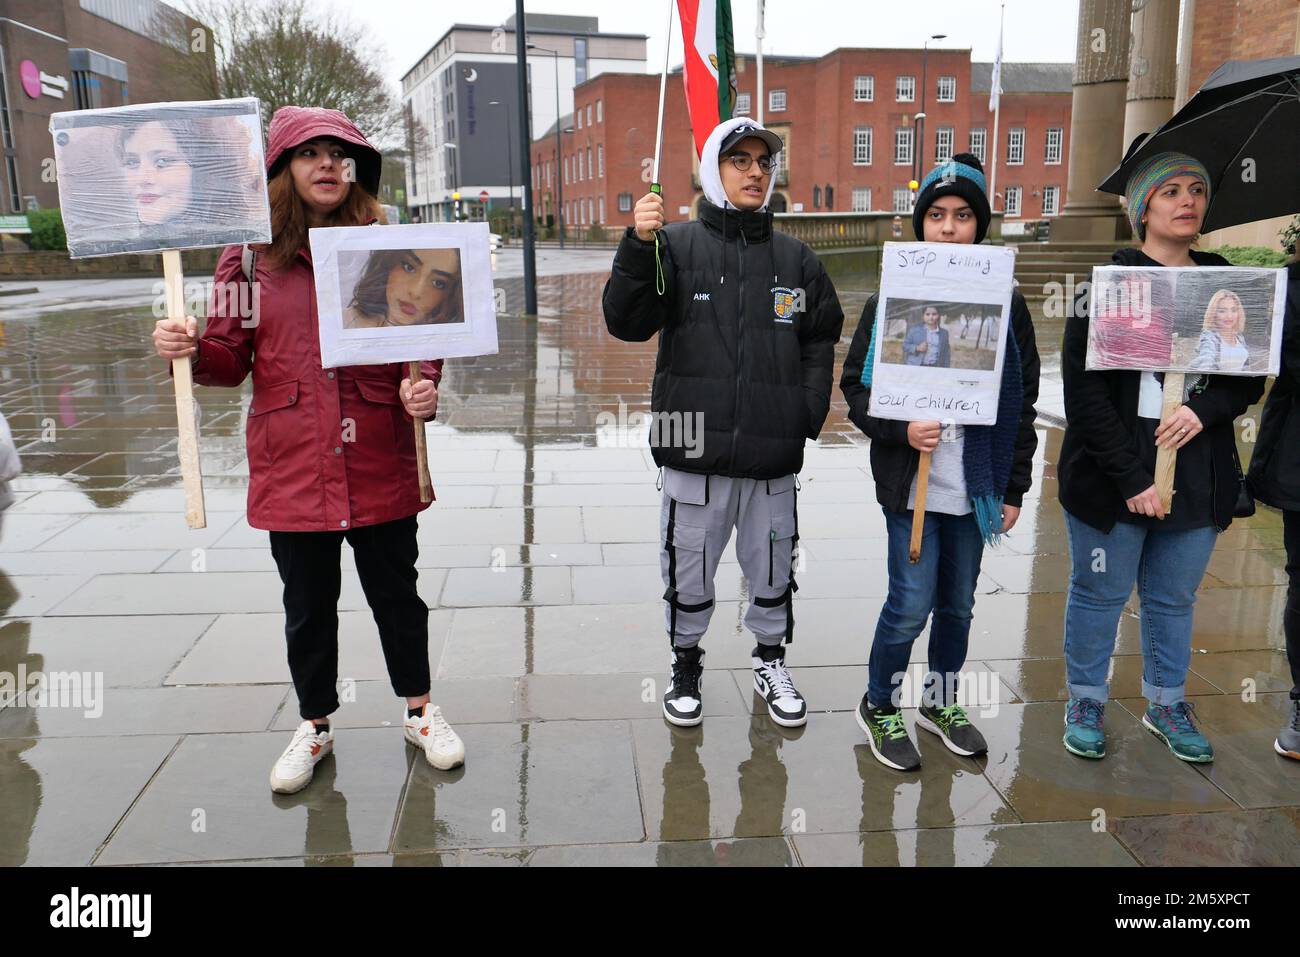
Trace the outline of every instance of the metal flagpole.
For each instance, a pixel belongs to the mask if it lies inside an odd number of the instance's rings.
[[[765,0],[757,0],[757,25],[756,29],[757,53],[756,61],[757,69],[757,120],[760,127],[764,125],[764,93],[763,70],[763,40],[765,36],[764,15]]]
[[[665,40],[665,54],[660,86],[655,148],[652,175],[651,192],[662,196],[662,188],[659,178],[659,173],[663,131],[663,122],[669,55],[671,46],[673,10],[676,0],[668,0],[668,16]],[[655,236],[656,276],[656,289],[659,296],[665,293],[665,286],[660,255],[660,242],[657,230]]]
[[[1005,10],[1005,2],[1001,7],[1000,22],[999,43],[996,61],[993,72],[992,94],[995,99],[995,119],[993,133],[991,174],[990,179],[989,198],[992,211],[996,212],[996,188],[999,133],[1001,81],[1000,68],[1003,55],[1003,25]],[[1005,201],[1002,206],[1005,212]]]

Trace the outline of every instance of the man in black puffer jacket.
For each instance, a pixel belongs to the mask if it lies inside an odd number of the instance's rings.
[[[661,537],[667,628],[673,649],[672,672],[662,708],[668,722],[687,727],[702,721],[700,686],[703,653],[698,647],[713,610],[715,569],[735,527],[738,558],[749,584],[750,605],[745,621],[758,640],[752,656],[756,690],[765,697],[772,721],[787,727],[806,723],[806,706],[786,671],[782,641],[792,637],[792,554],[796,542],[795,475],[802,466],[804,441],[818,435],[829,408],[835,346],[844,320],[834,288],[814,253],[800,241],[773,230],[769,206],[781,138],[743,117],[720,123],[706,142],[699,166],[704,193],[697,220],[664,226],[662,198],[650,192],[636,204],[635,223],[621,240],[603,296],[604,315],[611,335],[630,342],[660,336],[652,393],[651,445],[655,462],[664,469]]]

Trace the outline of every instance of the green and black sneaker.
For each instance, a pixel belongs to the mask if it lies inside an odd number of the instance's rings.
[[[865,694],[855,714],[858,725],[866,735],[873,754],[881,763],[896,770],[909,771],[919,770],[921,764],[920,757],[906,731],[901,711],[893,707],[879,708],[871,707]]]
[[[969,720],[963,708],[956,704],[949,705],[945,707],[932,707],[923,704],[918,710],[917,725],[939,736],[950,751],[961,756],[979,756],[987,753],[987,745],[983,736]]]

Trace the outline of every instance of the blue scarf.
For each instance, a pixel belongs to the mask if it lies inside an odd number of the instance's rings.
[[[972,509],[983,540],[988,545],[997,545],[1001,538],[1002,507],[1013,464],[1024,394],[1020,352],[1012,329],[1008,329],[996,420],[992,426],[965,426],[963,447],[963,471]],[[880,301],[878,297],[872,335],[861,378],[862,385],[870,387],[880,325]]]

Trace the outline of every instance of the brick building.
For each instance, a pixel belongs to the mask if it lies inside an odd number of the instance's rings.
[[[782,136],[787,146],[771,204],[776,211],[815,213],[846,211],[906,211],[911,199],[907,185],[919,160],[913,117],[921,108],[922,50],[841,48],[819,58],[767,56],[764,60],[764,124]],[[619,227],[631,224],[631,207],[648,189],[654,148],[659,82],[658,75],[605,73],[575,88],[575,111],[560,120],[562,146],[558,158],[554,126],[533,144],[535,205],[543,222],[556,212],[562,190],[568,228],[580,230],[593,223]],[[1004,63],[997,174],[998,209],[1006,209],[1007,219],[1050,217],[1061,210],[1066,180],[1071,98],[1071,64]],[[955,152],[974,151],[991,171],[993,116],[987,109],[992,64],[971,62],[969,50],[930,50],[926,71],[924,169]],[[680,69],[669,75],[660,176],[669,220],[692,217],[701,195]],[[751,55],[738,57],[737,115],[756,115],[756,65]]]
[[[53,112],[192,98],[186,89],[196,71],[215,70],[214,46],[210,41],[197,53],[190,42],[202,24],[157,0],[0,0],[0,148],[0,214],[20,213],[32,208],[58,206],[57,185],[44,173],[43,162],[53,153],[48,120]]]

